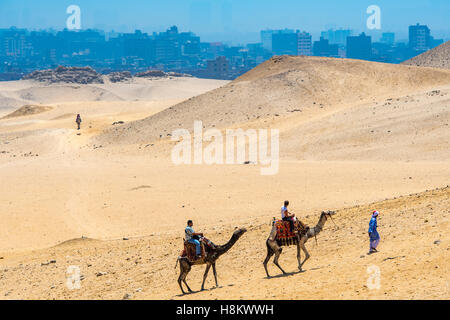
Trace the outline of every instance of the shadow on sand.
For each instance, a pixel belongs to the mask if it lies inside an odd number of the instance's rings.
[[[281,278],[291,276],[305,272],[305,270],[301,270],[303,271],[288,272],[284,274],[275,275],[275,276],[264,277],[264,279],[268,279]]]
[[[188,292],[184,294],[179,294],[175,296],[177,297],[181,297],[198,293],[202,292],[206,292],[211,291],[225,287],[223,286],[218,286],[216,287],[212,287],[208,289],[200,290],[196,291]],[[234,286],[234,284],[229,284],[228,287]]]

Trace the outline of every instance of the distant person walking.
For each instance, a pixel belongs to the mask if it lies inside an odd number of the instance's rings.
[[[80,126],[82,121],[81,118],[80,114],[77,114],[76,121],[75,121],[77,124],[77,130],[80,130]]]
[[[370,240],[370,247],[369,254],[373,253],[378,252],[376,248],[378,246],[380,239],[380,237],[377,230],[377,218],[379,214],[379,212],[377,211],[373,211],[371,221],[370,219],[368,232]]]

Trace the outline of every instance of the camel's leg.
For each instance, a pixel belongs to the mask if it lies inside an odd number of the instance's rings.
[[[269,241],[268,239],[266,243],[267,249],[267,255],[263,263],[267,276],[268,277],[270,277],[269,272],[268,274],[267,264],[272,256],[273,256],[274,252],[272,248],[270,247],[268,241]]]
[[[185,272],[183,277],[183,281],[187,288],[189,292],[193,292],[189,286],[188,285],[186,281],[186,278],[191,269],[191,265],[186,261],[185,262]]]
[[[305,243],[303,240],[301,243],[301,248],[304,252],[305,253],[305,257],[304,261],[300,264],[300,269],[306,261],[307,260],[310,258],[310,254],[308,252],[306,248]]]
[[[188,285],[186,281],[187,274],[188,274],[191,269],[191,266],[184,260],[180,260],[180,275],[178,279],[178,282],[180,287],[183,294],[185,294],[185,291],[183,290],[182,283],[180,282],[184,282],[189,292],[192,292],[191,288]]]
[[[180,273],[178,280],[178,283],[181,290],[184,295],[185,293],[185,292],[182,286],[182,277],[183,273],[181,270]]]
[[[185,292],[182,286],[182,283],[185,272],[184,270],[182,261],[180,261],[180,274],[178,278],[178,283],[183,294],[185,294]]]
[[[301,272],[302,271],[301,256],[301,254],[300,241],[297,244],[297,252],[298,268]]]
[[[283,274],[287,274],[286,273],[281,267],[278,263],[279,256],[280,256],[282,251],[280,247],[280,250],[277,250],[275,253],[274,264],[281,270]]]
[[[204,286],[209,270],[211,266],[210,262],[209,264],[208,262],[207,264],[203,278],[202,287],[201,285],[201,290],[204,290]]]
[[[183,281],[185,284],[189,292],[193,292],[189,286],[188,285],[185,279],[186,277],[183,279]],[[187,273],[186,274],[187,276]]]
[[[212,266],[215,279],[216,287],[218,287],[217,275],[216,268],[216,264],[214,263],[213,262]]]

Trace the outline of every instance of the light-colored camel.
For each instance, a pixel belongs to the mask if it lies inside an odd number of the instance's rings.
[[[308,229],[305,233],[298,232],[297,235],[298,238],[296,242],[297,247],[297,251],[298,269],[302,272],[302,266],[310,256],[305,246],[305,244],[309,238],[317,236],[321,231],[328,217],[330,217],[336,213],[333,211],[322,211],[321,215],[318,222],[316,226]],[[275,254],[274,263],[285,275],[286,273],[281,267],[278,262],[279,257],[282,252],[281,246],[277,243],[276,236],[277,231],[275,224],[272,229],[268,239],[266,241],[267,251],[267,255],[263,263],[267,276],[270,277],[269,272],[268,274],[267,264],[271,257]],[[301,249],[305,254],[305,258],[303,262],[301,262]],[[298,226],[296,223],[296,227]]]
[[[219,257],[227,252],[247,230],[245,228],[241,228],[234,231],[233,235],[227,243],[223,245],[217,245],[214,249],[210,248],[207,248],[205,258],[197,260],[193,262],[189,261],[187,257],[178,257],[177,263],[180,262],[180,274],[178,280],[179,285],[181,290],[184,295],[185,293],[182,286],[183,281],[189,292],[192,292],[186,281],[186,276],[190,271],[192,265],[197,265],[206,264],[206,267],[201,288],[201,290],[204,290],[204,286],[209,270],[212,266],[215,279],[216,287],[218,286],[217,276],[216,269],[216,262]]]

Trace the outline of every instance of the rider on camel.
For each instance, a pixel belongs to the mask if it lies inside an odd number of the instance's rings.
[[[281,209],[281,216],[283,221],[288,221],[290,225],[290,231],[291,233],[294,232],[294,222],[295,214],[292,213],[288,211],[289,202],[287,199],[285,202],[284,200],[284,205]]]
[[[192,219],[187,221],[187,226],[185,229],[185,233],[186,241],[190,243],[195,244],[196,248],[196,252],[197,258],[201,257],[201,252],[200,237],[203,237],[203,233],[195,233],[195,232],[193,228],[193,223]]]

